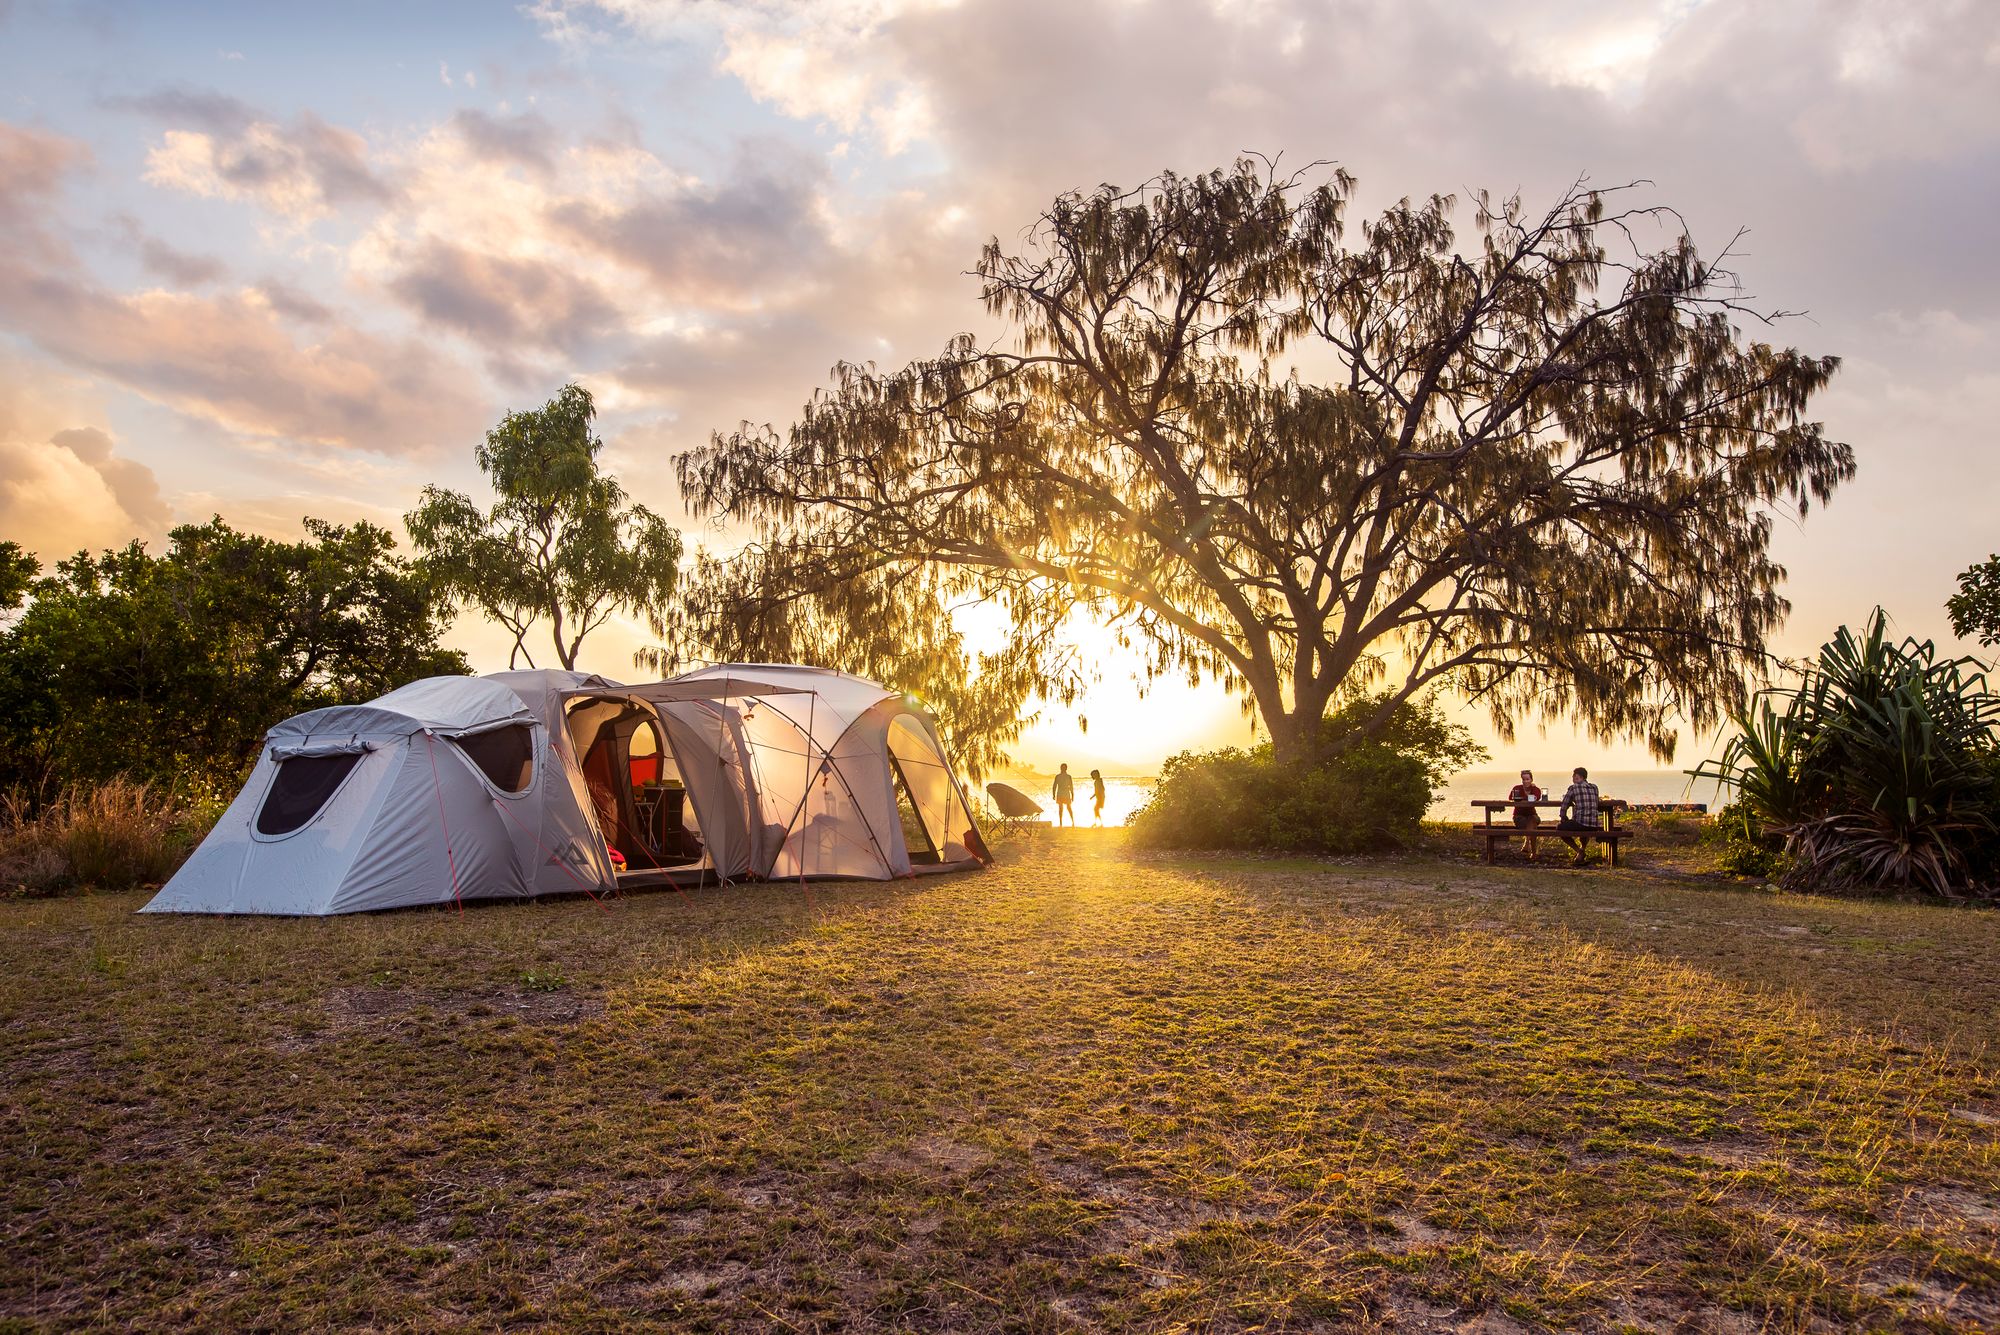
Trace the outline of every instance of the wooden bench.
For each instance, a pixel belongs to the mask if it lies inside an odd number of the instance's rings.
[[[1619,843],[1625,834],[1616,828],[1616,814],[1627,807],[1628,803],[1617,799],[1601,800],[1599,808],[1603,824],[1598,830],[1563,830],[1553,822],[1526,826],[1515,826],[1511,820],[1511,813],[1518,808],[1549,808],[1559,812],[1562,805],[1559,801],[1522,802],[1482,799],[1471,802],[1473,808],[1485,810],[1485,823],[1475,828],[1485,841],[1485,862],[1495,863],[1495,849],[1501,843],[1517,837],[1528,840],[1527,857],[1534,859],[1541,838],[1576,840],[1581,843],[1598,842],[1608,846],[1610,866],[1618,866]],[[1494,823],[1495,812],[1509,812],[1510,819],[1504,824]]]

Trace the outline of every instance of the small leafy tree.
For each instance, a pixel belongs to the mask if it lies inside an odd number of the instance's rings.
[[[1959,591],[1949,598],[1946,605],[1953,632],[1962,638],[1974,638],[1983,646],[2000,646],[2000,555],[1990,555],[1986,561],[1973,565],[1959,575]]]
[[[1996,823],[1996,728],[2000,728],[2000,696],[1990,691],[1982,666],[1970,658],[1943,658],[1931,641],[1892,641],[1879,608],[1859,635],[1844,626],[1805,669],[1798,685],[1765,691],[1733,717],[1737,730],[1718,759],[1692,772],[1736,787],[1740,811],[1784,842],[1786,884],[1799,889],[1914,889],[1949,897],[1992,896]]]
[[[474,606],[514,636],[509,666],[536,665],[527,641],[537,624],[546,620],[555,658],[565,668],[574,669],[584,639],[620,611],[659,620],[675,588],[681,550],[680,535],[642,505],[631,503],[619,483],[599,470],[598,455],[604,443],[593,433],[594,403],[589,391],[572,383],[539,409],[510,413],[487,436],[475,455],[497,498],[487,511],[462,493],[427,485],[417,508],[404,518],[425,575],[454,606]]]
[[[226,782],[241,772],[270,724],[306,708],[364,700],[417,677],[468,670],[463,656],[438,646],[449,617],[423,580],[394,555],[394,537],[374,524],[336,525],[308,518],[306,538],[289,543],[238,532],[220,519],[173,529],[166,552],[154,557],[141,544],[68,558],[32,584],[29,606],[0,638],[0,778],[42,789],[124,775],[169,786],[204,777]]]

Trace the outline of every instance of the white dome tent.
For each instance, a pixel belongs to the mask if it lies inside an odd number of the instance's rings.
[[[769,879],[839,877],[879,879],[969,868],[987,861],[983,840],[928,715],[907,697],[874,682],[832,670],[794,665],[730,663],[685,674],[672,680],[695,685],[750,679],[772,688],[768,693],[733,696],[722,708],[734,716],[745,742],[758,815],[765,832],[757,873]]]
[[[729,665],[635,687],[570,672],[536,671],[424,679],[365,704],[310,711],[274,726],[245,785],[201,846],[143,911],[319,915],[491,898],[515,898],[707,879],[889,877],[980,866],[985,848],[927,716],[893,691],[843,674],[774,665]]]

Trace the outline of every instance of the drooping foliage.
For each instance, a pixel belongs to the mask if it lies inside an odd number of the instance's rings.
[[[1363,734],[1385,725],[1398,704],[1444,686],[1484,701],[1503,737],[1522,716],[1570,716],[1605,737],[1637,737],[1669,755],[1677,716],[1706,727],[1733,701],[1786,607],[1769,549],[1772,507],[1822,501],[1853,472],[1853,454],[1805,414],[1837,363],[1746,338],[1737,326],[1750,315],[1729,272],[1699,254],[1670,211],[1579,185],[1543,212],[1480,195],[1464,238],[1450,197],[1396,203],[1348,239],[1349,176],[1339,171],[1286,175],[1250,159],[1232,169],[1061,196],[1014,252],[990,242],[977,265],[987,311],[1010,335],[991,348],[966,334],[936,357],[893,370],[846,364],[786,433],[747,426],[683,457],[679,474],[690,508],[747,524],[753,538],[742,562],[713,568],[689,593],[697,619],[762,627],[789,623],[745,608],[800,607],[870,645],[940,621],[942,602],[987,599],[1010,616],[1015,690],[1064,680],[1051,628],[1076,609],[1119,625],[1147,649],[1153,671],[1216,676],[1253,702],[1281,758],[1308,761],[1329,706],[1364,689],[1383,702]]]
[[[1732,717],[1736,730],[1718,759],[1693,772],[1735,786],[1741,811],[1783,844],[1785,884],[1813,890],[1912,889],[1950,897],[1993,897],[2000,850],[2000,702],[1976,659],[1942,657],[1930,641],[1892,640],[1879,608],[1859,635],[1843,626],[1792,686],[1768,689]]]
[[[699,552],[683,573],[680,594],[652,624],[664,643],[639,655],[640,664],[666,674],[695,660],[801,663],[830,667],[874,680],[916,697],[936,721],[948,755],[976,781],[1009,759],[1008,749],[1031,719],[1023,703],[1037,693],[1072,701],[1084,674],[1059,625],[1021,626],[991,650],[974,650],[948,611],[949,594],[939,566],[909,564],[857,569],[846,579],[801,588],[794,569],[770,547],[756,547],[725,561]]]
[[[619,612],[658,619],[674,590],[682,546],[677,532],[643,506],[630,502],[621,485],[598,467],[603,442],[594,433],[595,404],[589,391],[572,383],[539,409],[509,413],[475,451],[497,500],[485,511],[464,493],[427,485],[417,508],[404,518],[425,575],[455,606],[472,606],[514,636],[509,666],[536,665],[528,636],[545,620],[556,662],[573,669],[583,640]]]
[[[1130,820],[1135,840],[1161,847],[1269,849],[1338,854],[1387,851],[1407,846],[1417,835],[1435,792],[1450,776],[1483,760],[1487,754],[1464,727],[1449,721],[1434,697],[1388,704],[1386,724],[1376,722],[1387,702],[1381,695],[1353,699],[1321,721],[1317,759],[1305,765],[1286,763],[1268,746],[1176,755],[1167,762],[1148,802]]]
[[[141,544],[68,558],[31,584],[29,605],[0,635],[0,783],[43,792],[122,774],[170,787],[207,779],[228,783],[243,769],[269,725],[303,709],[367,699],[419,676],[467,670],[463,656],[438,646],[448,618],[425,583],[394,555],[394,537],[371,523],[340,526],[308,518],[303,540],[278,541],[239,532],[220,519],[173,529],[165,552],[155,557]]]

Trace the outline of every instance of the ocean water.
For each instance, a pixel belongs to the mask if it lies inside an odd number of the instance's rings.
[[[1717,785],[1671,770],[1597,771],[1593,776],[1603,797],[1638,803],[1705,802],[1713,813],[1727,798],[1718,796]],[[1484,820],[1484,814],[1468,805],[1475,799],[1503,799],[1516,780],[1517,771],[1479,770],[1455,775],[1434,800],[1427,817],[1431,820],[1464,823]],[[1149,798],[1157,779],[1151,776],[1106,776],[1107,800],[1103,823],[1108,826],[1120,825]],[[1055,812],[1048,776],[1012,775],[1002,779],[1043,805],[1045,818],[1053,820]],[[1088,776],[1078,781],[1076,812],[1080,826],[1093,825]],[[1569,776],[1537,771],[1541,785],[1559,799]]]
[[[1157,780],[1152,776],[1106,776],[1106,805],[1102,820],[1105,826],[1122,826],[1130,815],[1147,801]],[[1053,822],[1056,812],[1050,790],[1053,777],[1041,775],[1006,775],[999,778],[1041,804],[1045,818]],[[1080,826],[1088,827],[1094,823],[1090,782],[1087,774],[1077,779],[1074,811]]]

